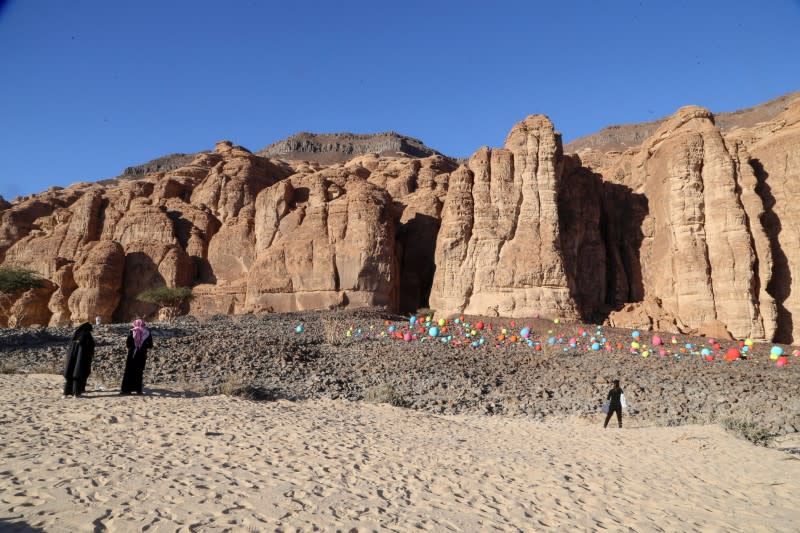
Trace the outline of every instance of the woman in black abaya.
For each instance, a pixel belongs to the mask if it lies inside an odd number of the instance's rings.
[[[143,377],[147,356],[148,349],[152,348],[153,344],[151,335],[143,320],[137,318],[133,323],[127,338],[126,343],[128,351],[123,379],[120,389],[120,394],[126,395],[135,392],[141,395],[143,391]]]
[[[63,392],[64,396],[73,395],[77,397],[84,393],[87,380],[91,372],[91,366],[94,354],[95,343],[91,333],[92,329],[92,325],[87,322],[79,326],[74,333],[69,346],[65,361],[63,375],[65,379],[65,383]]]

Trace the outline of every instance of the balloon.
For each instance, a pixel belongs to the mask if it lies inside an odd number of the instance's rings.
[[[417,317],[415,316],[411,316],[409,319],[409,323],[412,325],[414,325],[416,323],[417,319]]]
[[[634,341],[634,342],[631,343],[631,348],[637,350],[640,348],[640,344],[639,343]]]
[[[623,343],[619,342],[616,344],[616,348],[619,350],[623,349],[624,346]]]
[[[460,318],[457,318],[453,321],[457,324],[460,324],[461,321]]]
[[[391,325],[390,327],[389,325],[388,331],[391,333],[395,331],[396,329],[397,328],[393,325]]]
[[[560,323],[560,319],[557,318],[553,320],[554,324],[558,324]]]
[[[640,332],[636,330],[634,330],[631,334],[632,337],[635,338],[639,338],[640,336]]]
[[[658,353],[659,353],[659,356],[664,357],[667,355],[667,351],[664,349],[660,349]]]
[[[476,336],[477,335],[477,331],[476,329],[472,329],[470,332],[470,333],[472,336]]]
[[[783,355],[783,348],[779,346],[774,346],[771,348],[770,355],[770,359],[772,360],[776,360],[781,356]]]
[[[705,355],[705,360],[709,362],[713,361],[714,360],[714,356],[712,355],[707,355],[706,357]]]
[[[553,345],[557,342],[556,341],[555,337],[549,337],[548,340],[548,344]]]
[[[482,321],[478,321],[475,325],[475,329],[479,330],[483,330],[484,328],[484,324]]]
[[[745,345],[746,346],[743,346],[741,350],[743,354],[744,353],[747,353],[749,351],[750,347]]]
[[[410,332],[407,332],[403,334],[403,339],[405,342],[409,342],[412,340],[412,336]]]
[[[441,327],[445,325],[446,324],[446,320],[444,318],[440,318],[438,321],[438,325]]]
[[[438,327],[432,326],[428,331],[428,333],[430,337],[434,337],[438,336],[439,332],[439,331]]]
[[[677,338],[674,336],[672,336],[671,340],[672,344],[677,344]]]
[[[788,360],[787,357],[783,356],[782,356],[778,358],[776,362],[776,366],[781,367],[782,367],[788,364]]]
[[[515,335],[512,335],[509,340],[510,340],[511,343],[516,343],[518,339],[517,338]]]
[[[642,357],[645,358],[649,357],[650,353],[648,350],[644,350],[641,354]]]
[[[706,356],[711,355],[712,351],[708,348],[704,348],[702,349],[701,349],[700,353],[702,356]]]
[[[658,336],[653,336],[651,342],[652,345],[654,346],[658,346],[662,345],[662,339]]]
[[[693,349],[693,345],[690,343],[686,343],[685,346],[686,350],[692,351],[691,350]]]
[[[513,319],[510,323],[510,327],[512,328],[516,327],[516,324],[514,320]]]
[[[426,316],[425,318],[425,322],[429,322],[431,321],[431,317],[430,316]]]
[[[303,333],[304,331],[304,325],[302,324],[300,324],[295,327],[295,332],[298,333]]]
[[[529,337],[530,333],[530,328],[526,327],[523,327],[520,332],[520,334],[523,338],[527,339]]]
[[[591,347],[593,351],[596,351],[600,349],[600,344],[596,342],[592,344]]]
[[[712,345],[716,344],[716,340],[712,338],[708,339],[708,345]]]
[[[744,342],[746,346],[751,347],[753,346],[753,340],[749,338],[744,341]]]
[[[740,357],[740,353],[738,349],[734,348],[730,348],[726,353],[724,359],[727,361],[733,361],[739,358]]]
[[[504,335],[506,335],[508,332],[507,327],[506,329],[505,327],[501,329],[501,333]]]
[[[571,347],[575,347],[577,343],[576,339],[574,338],[570,338],[569,340],[569,344]]]

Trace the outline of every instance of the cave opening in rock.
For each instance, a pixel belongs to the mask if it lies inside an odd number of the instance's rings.
[[[400,276],[398,306],[399,311],[405,313],[412,313],[421,308],[428,308],[433,279],[436,268],[435,263],[435,256],[436,242],[440,225],[440,220],[428,215],[416,214],[413,218],[405,223],[398,224],[397,237]]]

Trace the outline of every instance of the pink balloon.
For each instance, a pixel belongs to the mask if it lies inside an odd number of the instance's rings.
[[[658,336],[653,336],[651,342],[652,345],[654,346],[658,346],[662,344],[662,339]]]
[[[661,357],[665,357],[667,354],[666,350],[662,349],[659,350],[659,354]]]
[[[411,333],[407,332],[403,334],[403,340],[406,342],[410,342],[412,339]]]
[[[788,364],[788,359],[784,356],[781,357],[780,356],[776,362],[776,366],[781,367],[782,367]]]

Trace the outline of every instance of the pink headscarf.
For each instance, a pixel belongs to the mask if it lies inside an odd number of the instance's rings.
[[[146,327],[144,321],[140,319],[135,319],[132,324],[133,328],[131,329],[133,337],[135,346],[137,350],[140,349],[145,339],[146,340],[150,333]]]

